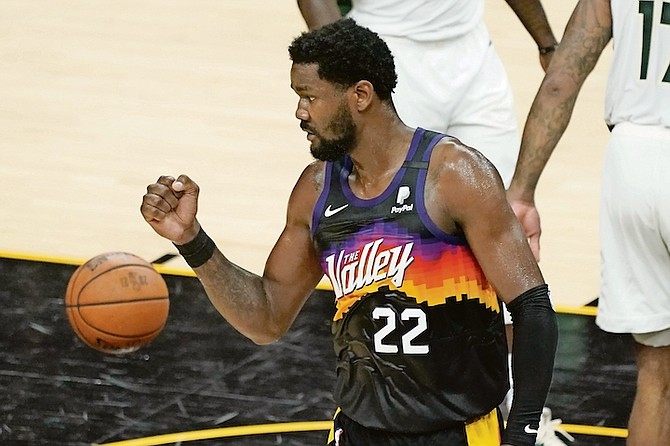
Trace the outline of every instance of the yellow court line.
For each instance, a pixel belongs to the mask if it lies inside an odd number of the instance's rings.
[[[621,428],[614,428],[599,426],[578,425],[572,424],[566,424],[562,423],[559,427],[572,434],[580,434],[594,436],[621,438],[627,438],[628,430]]]
[[[14,252],[0,251],[0,258],[4,258],[16,260],[22,260],[71,265],[78,266],[90,259],[86,259],[60,256],[53,256]],[[192,270],[188,269],[174,268],[170,268],[160,264],[154,264],[154,266],[159,273],[164,274],[183,276],[195,276]]]
[[[73,265],[80,265],[86,261],[78,259],[66,257],[61,257],[42,255],[23,253],[0,251],[0,258],[6,258],[16,260],[39,261],[37,262],[53,263]]]
[[[78,266],[86,262],[89,259],[82,259],[22,253],[0,251],[0,258],[5,258],[17,260],[23,260],[72,265]],[[555,310],[559,313],[578,315],[595,316],[597,312],[597,308],[588,306],[576,307],[560,306],[556,306]],[[163,274],[196,277],[192,270],[179,268],[170,268],[160,264],[154,264],[154,266],[159,273]],[[332,287],[328,279],[324,277],[316,287],[316,290],[327,291],[332,291]]]
[[[154,446],[187,441],[195,441],[209,439],[282,433],[293,433],[311,431],[326,431],[332,427],[332,421],[309,421],[307,422],[291,422],[218,428],[167,434],[108,443],[95,444],[91,446]],[[627,429],[569,424],[560,424],[561,428],[572,434],[620,438],[627,438]]]
[[[574,307],[560,306],[555,306],[555,310],[557,313],[566,314],[580,315],[587,316],[597,316],[597,307],[591,306]]]
[[[324,431],[329,430],[332,426],[332,421],[313,421],[309,422],[293,422],[240,426],[193,431],[147,437],[101,444],[95,444],[92,446],[150,446],[161,445],[186,441],[192,441],[208,439],[282,433],[290,433],[312,431]]]

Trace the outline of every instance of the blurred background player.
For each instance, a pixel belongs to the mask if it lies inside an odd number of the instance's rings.
[[[535,255],[539,258],[540,219],[534,201],[534,192],[542,171],[568,124],[581,88],[608,43],[613,39],[614,54],[606,91],[605,120],[611,132],[604,159],[601,188],[600,221],[601,285],[596,322],[603,330],[615,333],[632,333],[635,342],[638,371],[637,391],[630,418],[627,446],[662,446],[670,443],[670,253],[667,248],[670,238],[670,55],[670,3],[661,0],[632,2],[625,0],[580,0],[572,14],[562,40],[532,105],[524,130],[519,160],[508,194],[509,200],[525,228]]]

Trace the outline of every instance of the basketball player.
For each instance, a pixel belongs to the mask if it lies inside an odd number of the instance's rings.
[[[360,24],[378,33],[386,42],[394,56],[399,83],[392,96],[400,118],[409,126],[420,126],[456,137],[464,143],[482,152],[497,168],[505,185],[509,186],[519,149],[520,141],[512,90],[504,67],[491,41],[484,19],[484,0],[443,0],[438,2],[427,0],[350,0],[347,15]],[[557,42],[546,16],[540,0],[506,0],[538,46],[540,64],[544,70],[548,66]],[[346,8],[345,1],[329,0],[298,0],[299,7],[308,27],[314,29],[336,20]],[[551,416],[548,411],[542,422],[543,437],[551,437]],[[504,311],[508,342],[512,345],[512,326],[509,311]],[[506,416],[511,406],[513,390],[510,390],[501,408]]]
[[[613,39],[614,55],[606,92],[605,121],[612,130],[604,159],[600,216],[601,288],[596,322],[605,332],[632,333],[635,342],[638,371],[637,391],[629,423],[628,446],[661,446],[670,443],[670,253],[668,249],[670,238],[670,95],[670,5],[667,1],[581,0],[574,10],[561,43],[530,110],[523,136],[520,156],[509,192],[509,199],[525,228],[535,254],[539,255],[540,220],[534,202],[534,193],[540,174],[568,124],[580,89],[608,42]]]
[[[215,308],[239,331],[260,345],[274,342],[285,333],[325,272],[331,280],[335,297],[332,327],[337,365],[335,399],[339,407],[329,441],[333,445],[420,446],[424,445],[533,446],[540,416],[550,384],[557,339],[557,324],[544,281],[519,223],[508,204],[501,179],[492,164],[477,151],[446,135],[405,125],[395,111],[391,95],[397,81],[392,55],[382,38],[348,18],[299,36],[290,46],[292,88],[299,97],[296,113],[317,160],[305,168],[289,198],[286,225],[270,254],[262,277],[244,270],[227,259],[206,234],[196,218],[199,187],[189,176],[164,176],[148,187],[141,206],[142,215],[158,234],[172,241],[198,276]],[[514,403],[504,431],[498,407],[507,391],[506,345],[499,298],[507,303],[515,322],[514,367],[516,379]]]

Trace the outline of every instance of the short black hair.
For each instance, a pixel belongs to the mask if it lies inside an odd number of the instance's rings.
[[[385,42],[374,32],[357,24],[353,19],[344,18],[318,29],[303,33],[293,40],[289,48],[289,55],[294,64],[318,64],[318,73],[321,79],[346,87],[350,87],[360,80],[367,80],[372,84],[378,96],[383,100],[389,99],[398,81],[392,54]]]

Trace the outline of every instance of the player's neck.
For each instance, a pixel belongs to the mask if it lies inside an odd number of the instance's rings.
[[[407,153],[415,130],[408,127],[398,120],[397,122],[390,122],[386,125],[364,127],[360,133],[356,149],[350,154],[354,164],[349,180],[352,191],[360,198],[368,199],[376,197],[386,189],[406,158]]]

